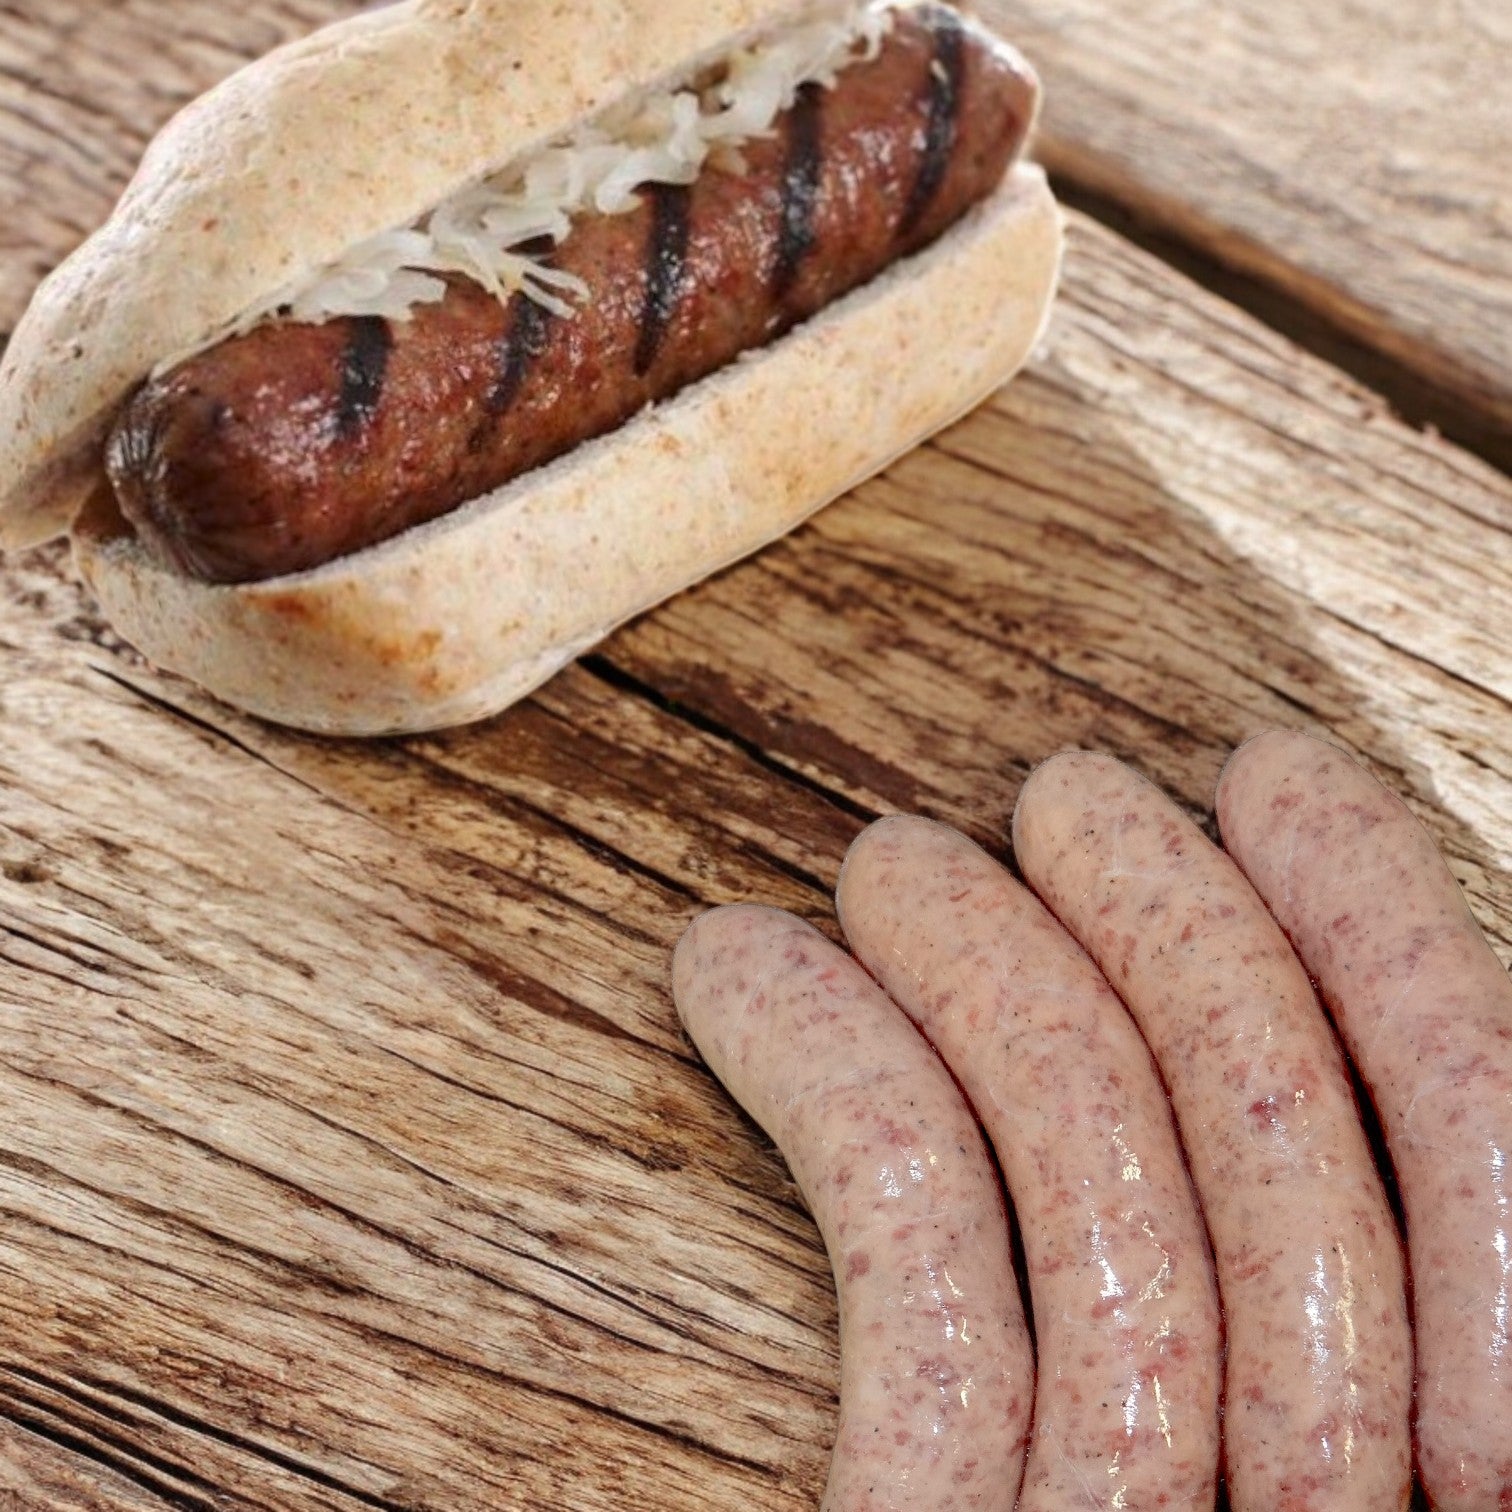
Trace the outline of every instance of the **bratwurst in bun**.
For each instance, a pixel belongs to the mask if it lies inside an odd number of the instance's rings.
[[[975,23],[941,4],[774,4],[772,0],[593,0],[415,0],[336,25],[254,64],[184,111],[155,142],[110,222],[43,285],[0,366],[0,424],[15,436],[0,466],[0,539],[17,546],[72,528],[78,564],[116,626],[150,657],[256,714],[319,731],[365,734],[428,728],[486,716],[521,696],[627,618],[779,535],[983,398],[1022,363],[1045,321],[1060,257],[1060,222],[1039,171],[1019,161],[1036,113],[1037,85],[1027,64]]]

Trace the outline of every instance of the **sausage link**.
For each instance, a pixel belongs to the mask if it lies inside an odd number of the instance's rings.
[[[1409,1500],[1411,1348],[1400,1241],[1368,1145],[1342,1055],[1304,971],[1274,921],[1232,861],[1160,791],[1111,758],[1072,752],[1048,761],[1029,778],[1014,814],[1015,847],[1026,878],[1100,965],[1135,1017],[1164,1075],[1209,1227],[1228,1330],[1224,1457],[1233,1512],[1399,1512]]]
[[[591,295],[569,318],[551,316],[522,294],[502,303],[478,285],[457,277],[440,304],[419,306],[407,322],[341,318],[319,326],[271,323],[205,352],[144,387],[128,404],[107,445],[107,466],[123,514],[144,541],[184,571],[215,582],[253,581],[317,566],[440,516],[599,435],[774,338],[939,236],[995,187],[1022,146],[1034,110],[1035,83],[1010,54],[945,7],[901,11],[877,58],[851,63],[831,90],[807,85],[769,137],[746,143],[740,170],[710,162],[692,187],[650,186],[626,215],[585,215],[549,257],[552,266],[583,279]]]
[[[1417,1434],[1421,1474],[1432,1503],[1441,1512],[1512,1512],[1512,982],[1487,943],[1432,839],[1404,805],[1340,750],[1301,734],[1273,732],[1251,741],[1231,758],[1218,785],[1217,812],[1225,843],[1289,936],[1322,992],[1378,1109],[1405,1207],[1418,1351]]]
[[[773,909],[744,906],[716,910],[695,921],[679,944],[673,964],[674,995],[683,1022],[714,1073],[781,1149],[820,1227],[841,1295],[841,1421],[822,1512],[1011,1512],[1019,1488],[1031,1406],[1032,1354],[1012,1266],[1007,1214],[981,1135],[948,1073],[906,1019],[853,961],[802,921]]]
[[[1165,1097],[1147,1048],[1124,1008],[1094,964],[1034,896],[974,844],[942,825],[907,817],[883,819],[861,834],[848,854],[837,891],[839,914],[853,951],[943,1055],[982,1120],[998,1156],[1023,1234],[1036,1328],[1038,1371],[1033,1434],[1018,1512],[1071,1512],[1093,1506],[1131,1512],[1213,1512],[1218,1470],[1222,1328],[1208,1244]]]

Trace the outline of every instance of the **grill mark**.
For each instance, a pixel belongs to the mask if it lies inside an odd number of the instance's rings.
[[[490,421],[498,419],[512,407],[519,395],[532,365],[547,350],[553,314],[536,300],[523,293],[518,293],[511,298],[508,328],[497,344],[497,369],[494,381],[485,400],[486,413]]]
[[[780,301],[792,290],[803,263],[817,241],[816,221],[823,162],[823,86],[810,83],[799,91],[789,117],[787,132],[787,151],[782,183],[781,216],[773,292]]]
[[[531,366],[546,351],[553,314],[536,300],[521,291],[509,300],[507,325],[495,348],[495,376],[485,400],[486,418],[472,439],[474,448],[482,442],[493,422],[510,409],[518,398]],[[536,237],[520,246],[519,252],[546,266],[551,266],[556,244],[550,236]]]
[[[342,357],[339,395],[336,408],[335,423],[338,436],[346,438],[368,425],[373,419],[381,400],[394,338],[388,322],[379,316],[353,317],[350,323],[351,333]]]
[[[956,145],[967,67],[966,36],[961,18],[952,11],[941,10],[931,15],[930,22],[936,40],[929,78],[925,140],[920,167],[898,233],[905,237],[917,229],[943,185]]]
[[[681,185],[652,185],[646,191],[652,202],[651,224],[646,245],[647,277],[635,363],[636,376],[644,379],[655,362],[683,291],[690,232],[690,189]]]

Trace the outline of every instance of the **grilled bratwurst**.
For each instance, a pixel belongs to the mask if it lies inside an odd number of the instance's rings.
[[[597,436],[779,335],[937,238],[998,185],[1029,130],[1034,85],[1012,59],[948,8],[927,7],[900,13],[877,57],[852,63],[831,89],[807,84],[769,136],[744,143],[737,162],[709,163],[693,186],[648,185],[632,212],[582,217],[545,260],[584,281],[591,295],[568,316],[555,315],[524,293],[502,302],[477,283],[454,277],[444,299],[397,323],[370,316],[315,324],[272,323],[222,343],[145,385],[128,404],[111,437],[106,462],[122,511],[141,537],[182,570],[213,582],[251,582],[318,566],[442,515]]]

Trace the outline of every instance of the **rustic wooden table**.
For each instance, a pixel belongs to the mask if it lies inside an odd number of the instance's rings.
[[[1509,30],[1495,7],[1354,0],[1323,13],[1290,0],[996,0],[1051,89],[1043,152],[1074,205],[1064,296],[1033,370],[979,412],[780,544],[644,618],[504,718],[444,736],[356,745],[305,739],[245,720],[142,664],[104,628],[56,549],[3,563],[0,577],[0,1508],[524,1509],[793,1512],[816,1505],[835,1419],[836,1314],[826,1257],[778,1158],[710,1080],[677,1028],[666,985],[669,949],[704,904],[756,897],[832,926],[829,895],[845,845],[872,815],[903,808],[949,820],[999,853],[1018,785],[1032,764],[1068,743],[1114,750],[1204,814],[1226,751],[1271,723],[1326,731],[1358,752],[1425,816],[1505,959],[1512,954],[1512,488],[1500,472],[1512,426],[1512,129],[1493,61]],[[0,331],[13,324],[38,276],[104,214],[144,140],[175,106],[251,54],[356,5],[335,0],[0,0]],[[1466,444],[1396,419],[1386,400]]]

